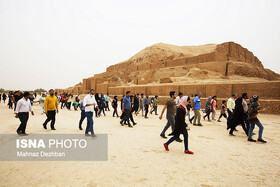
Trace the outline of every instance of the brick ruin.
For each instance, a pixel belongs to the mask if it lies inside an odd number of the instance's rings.
[[[146,48],[128,60],[108,67],[104,73],[96,74],[92,77],[83,79],[82,83],[80,83],[72,87],[64,89],[55,89],[59,93],[67,92],[75,94],[77,93],[84,94],[88,93],[91,88],[95,89],[99,93],[109,93],[112,95],[123,95],[128,89],[133,93],[147,93],[166,97],[171,90],[178,92],[182,92],[186,95],[192,96],[198,92],[202,92],[202,97],[206,98],[210,95],[216,95],[220,98],[224,98],[228,97],[233,93],[241,94],[242,92],[246,92],[250,95],[257,94],[263,99],[273,100],[275,106],[271,108],[270,112],[280,113],[280,75],[268,69],[264,68],[260,60],[251,52],[240,45],[233,42],[227,42],[220,44],[210,44],[202,46],[194,46],[182,49],[177,46],[174,51],[171,45],[170,49],[168,44],[156,44]],[[202,80],[213,80],[209,82],[205,83]],[[192,80],[201,80],[201,82],[194,81]]]

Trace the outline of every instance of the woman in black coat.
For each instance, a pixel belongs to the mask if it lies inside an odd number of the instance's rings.
[[[194,154],[193,152],[188,150],[188,134],[187,130],[191,130],[190,129],[186,123],[185,121],[186,111],[187,111],[186,106],[187,102],[190,100],[188,96],[183,96],[180,101],[180,105],[177,109],[176,115],[175,118],[175,127],[172,133],[168,135],[170,135],[173,136],[165,143],[164,144],[166,151],[169,151],[168,145],[179,138],[180,134],[183,134],[184,138],[185,153],[188,154]]]
[[[229,135],[234,136],[233,132],[237,126],[241,124],[243,129],[247,136],[248,134],[248,129],[247,129],[245,124],[244,121],[244,111],[242,103],[242,97],[240,97],[235,101],[235,105],[233,117],[230,119],[229,124],[229,128],[231,129],[229,133]]]

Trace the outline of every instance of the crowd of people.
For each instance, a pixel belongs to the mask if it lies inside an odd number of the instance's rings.
[[[153,114],[158,115],[158,94],[150,98],[149,94],[139,93],[132,95],[130,91],[126,91],[126,93],[120,100],[121,114],[118,110],[119,97],[115,96],[111,99],[108,93],[106,95],[97,93],[96,94],[94,89],[90,90],[89,94],[84,97],[81,102],[79,93],[74,96],[68,93],[58,94],[52,89],[47,93],[42,93],[37,100],[37,93],[24,92],[18,91],[0,94],[0,99],[5,103],[8,98],[7,104],[10,109],[14,109],[15,117],[19,119],[21,123],[17,129],[17,133],[22,136],[26,135],[26,127],[29,116],[29,112],[34,115],[32,104],[38,102],[41,108],[41,114],[45,114],[47,118],[42,125],[44,129],[47,129],[47,125],[50,121],[50,126],[51,130],[56,130],[55,125],[56,114],[62,109],[66,108],[69,110],[73,109],[76,110],[80,109],[81,115],[79,122],[79,129],[83,131],[82,124],[85,118],[87,118],[87,125],[85,131],[85,135],[95,137],[93,126],[93,116],[97,117],[106,116],[106,112],[110,110],[110,102],[113,112],[113,117],[119,117],[121,126],[126,125],[131,128],[137,124],[134,120],[133,116],[142,115],[143,118],[147,119],[149,114]],[[174,141],[180,142],[184,141],[185,151],[186,154],[194,154],[188,148],[188,131],[190,128],[185,119],[188,115],[188,122],[193,125],[202,127],[201,118],[201,112],[205,113],[202,118],[209,121],[216,120],[216,110],[220,107],[220,114],[217,122],[221,122],[223,116],[226,120],[230,136],[235,136],[233,132],[237,131],[236,126],[241,125],[250,142],[257,142],[267,143],[262,139],[263,127],[258,118],[258,113],[265,110],[265,108],[261,110],[258,102],[259,96],[255,95],[249,98],[247,93],[243,93],[241,97],[237,97],[237,94],[233,94],[228,100],[223,100],[218,106],[217,96],[210,96],[207,98],[204,110],[202,110],[201,101],[202,93],[196,93],[193,99],[180,92],[178,94],[174,91],[171,91],[159,116],[160,121],[163,117],[166,110],[166,116],[167,122],[160,134],[162,138],[167,139],[165,132],[171,127],[170,139],[164,145],[165,150],[169,151],[169,145]],[[256,124],[259,127],[258,140],[253,140],[253,131]],[[180,134],[183,134],[184,140],[180,140]],[[194,115],[191,118],[191,110],[193,110]]]

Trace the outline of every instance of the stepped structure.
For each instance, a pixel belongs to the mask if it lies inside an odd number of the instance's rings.
[[[154,95],[167,96],[170,90],[180,91],[187,95],[192,96],[198,92],[202,92],[203,97],[216,95],[221,98],[229,97],[233,93],[241,94],[242,92],[246,92],[250,95],[257,94],[263,99],[271,99],[276,100],[280,99],[280,75],[268,69],[264,68],[260,60],[251,52],[237,43],[230,42],[219,44],[210,44],[198,46],[177,46],[168,44],[160,43],[147,47],[129,59],[125,61],[108,67],[104,73],[96,74],[92,77],[83,79],[83,82],[69,88],[63,89],[55,89],[59,93],[87,93],[91,88],[95,89],[97,93],[109,93],[112,95],[123,95],[127,89],[135,93],[148,93]],[[279,106],[278,111],[280,112]]]

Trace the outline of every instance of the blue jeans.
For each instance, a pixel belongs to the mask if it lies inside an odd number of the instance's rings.
[[[249,140],[250,139],[252,139],[253,129],[254,131],[255,123],[259,128],[259,132],[258,139],[262,139],[262,135],[264,127],[263,126],[260,121],[256,122],[251,121],[250,123],[250,127],[248,135]]]
[[[94,134],[93,127],[93,112],[84,112],[86,113],[87,121],[87,126],[85,132],[85,134],[88,134],[89,129],[90,129],[92,136]]]
[[[191,119],[190,116],[190,110],[187,110],[187,114],[189,121]]]

